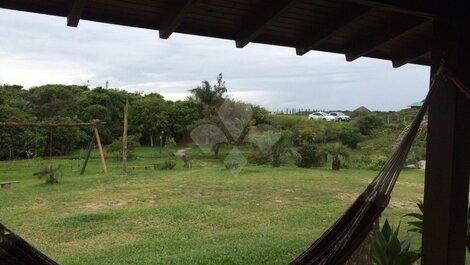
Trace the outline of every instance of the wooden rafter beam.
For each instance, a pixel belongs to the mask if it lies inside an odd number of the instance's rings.
[[[163,22],[161,24],[159,31],[159,37],[162,39],[168,39],[171,35],[179,26],[183,21],[186,16],[191,10],[197,2],[199,0],[185,0],[183,3],[176,8],[173,14],[170,18]]]
[[[370,53],[399,38],[413,31],[419,27],[427,23],[429,20],[421,19],[414,19],[410,21],[405,21],[399,22],[393,25],[392,28],[383,34],[373,34],[378,36],[376,37],[369,36],[368,38],[361,41],[359,46],[357,46],[350,52],[346,53],[346,60],[350,62],[355,60]]]
[[[283,0],[274,2],[269,10],[263,10],[260,14],[260,18],[250,24],[247,29],[242,32],[236,40],[236,48],[242,48],[255,39],[273,22],[277,20],[281,16],[292,7],[297,4],[301,0]]]
[[[423,42],[416,46],[407,48],[406,51],[403,51],[403,55],[399,58],[393,59],[392,62],[394,68],[397,68],[402,66],[408,63],[411,63],[428,54],[431,53],[432,47],[430,42]]]
[[[424,0],[341,0],[347,2],[354,3],[379,9],[392,11],[404,14],[409,14],[417,16],[430,18],[436,15],[431,6],[432,1]]]
[[[82,14],[87,2],[87,0],[72,0],[72,4],[67,16],[67,26],[72,27],[77,27],[82,16]]]
[[[346,27],[351,24],[360,19],[371,12],[371,8],[366,8],[355,11],[350,11],[345,13],[348,15],[341,16],[341,18],[334,21],[331,24],[323,26],[321,30],[313,33],[307,38],[296,48],[296,54],[301,56],[314,49],[318,47],[327,40]]]

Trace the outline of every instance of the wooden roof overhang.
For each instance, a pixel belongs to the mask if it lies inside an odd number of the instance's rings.
[[[432,35],[433,31],[432,20],[435,16],[427,1],[419,0],[235,0],[115,0],[0,0],[0,7],[10,9],[66,17],[68,26],[76,27],[79,23],[80,19],[155,30],[159,30],[159,38],[169,38],[174,32],[234,40],[237,47],[242,48],[251,42],[290,47],[295,48],[297,55],[303,55],[313,50],[344,54],[349,62],[362,57],[367,57],[390,60],[395,68],[408,63],[430,65]]]

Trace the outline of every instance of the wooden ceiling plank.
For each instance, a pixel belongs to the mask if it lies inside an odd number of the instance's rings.
[[[302,44],[296,47],[296,54],[301,56],[312,50],[317,48],[323,43],[329,39],[333,36],[338,32],[342,30],[349,25],[366,16],[373,10],[369,8],[365,8],[354,12],[349,11],[348,15],[341,18],[328,25],[325,25],[321,31],[317,31],[310,35],[306,40],[302,41]]]
[[[248,29],[241,33],[239,37],[236,40],[236,47],[241,48],[245,47],[248,43],[254,40],[272,23],[281,16],[287,11],[302,0],[284,0],[275,4],[268,10],[263,10],[258,13],[263,14],[260,19],[252,23],[248,28]]]
[[[432,1],[420,0],[416,0],[412,1],[408,0],[341,0],[347,2],[354,3],[371,7],[400,13],[413,15],[421,17],[430,18],[434,16],[431,6]]]
[[[426,19],[418,19],[420,20],[405,21],[400,24],[394,25],[389,31],[384,34],[382,34],[377,38],[369,38],[360,42],[361,43],[360,47],[356,47],[352,52],[346,54],[346,60],[349,62],[353,61],[374,51],[403,36],[412,32],[421,26],[427,23],[429,21]]]
[[[159,30],[159,35],[161,39],[168,39],[171,35],[178,27],[183,21],[185,17],[191,10],[198,1],[199,0],[187,0],[181,4],[177,9],[176,7],[174,14],[166,21],[162,22],[162,23]]]
[[[426,41],[419,44],[414,47],[408,47],[405,51],[401,52],[402,56],[398,58],[392,60],[392,64],[394,68],[397,68],[402,66],[408,63],[411,63],[428,54],[431,53],[432,47],[430,41]]]
[[[67,26],[72,27],[78,27],[79,22],[82,16],[82,14],[87,2],[87,0],[73,0],[71,7],[67,16]]]

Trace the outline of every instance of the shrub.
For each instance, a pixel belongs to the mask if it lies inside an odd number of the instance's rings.
[[[380,170],[385,164],[387,160],[387,157],[383,156],[379,156],[372,158],[372,159],[368,167],[368,169],[375,170]]]
[[[374,130],[382,126],[383,126],[384,122],[382,118],[375,114],[369,114],[371,115],[364,116],[359,118],[355,124],[355,125],[362,135],[371,135],[373,131]]]
[[[308,168],[317,166],[321,166],[325,163],[326,159],[326,154],[315,145],[313,144],[308,144],[310,145],[303,146],[298,152],[299,156],[295,164],[299,167]]]
[[[123,141],[122,137],[120,137],[112,142],[111,144],[107,146],[107,149],[112,155],[114,157],[118,160],[122,160]],[[132,135],[128,137],[127,156],[128,160],[131,160],[135,158],[135,154],[134,152],[136,147],[140,146],[139,137],[140,136]]]
[[[348,126],[346,126],[341,128],[338,134],[338,137],[342,144],[346,145],[347,146],[352,149],[356,148],[358,143],[362,140],[361,134],[355,128]]]
[[[235,170],[239,168],[239,164],[236,162],[229,162],[225,163],[225,165],[226,169],[231,170]]]
[[[264,152],[256,150],[252,150],[248,155],[248,161],[251,163],[258,165],[263,165],[271,163],[271,156],[269,152]]]
[[[399,230],[399,226],[396,230],[389,226],[388,220],[385,220],[382,230],[375,233],[374,237],[372,255],[373,260],[375,265],[388,265],[392,264],[397,265],[411,265],[415,263],[420,257],[420,252],[410,250],[411,240],[412,242],[412,237],[409,237],[402,241],[398,238]]]
[[[357,156],[352,156],[347,160],[343,163],[343,167],[346,168],[364,169],[368,169],[370,164],[372,160],[369,155],[355,155]]]
[[[192,156],[190,154],[186,154],[186,152],[181,158],[183,159],[184,163],[184,167],[190,169],[192,168]]]
[[[52,165],[48,165],[42,170],[33,174],[33,175],[38,177],[40,179],[46,178],[45,179],[46,184],[55,184],[59,183],[59,178],[62,174],[63,170],[63,166],[61,165],[57,165],[59,166],[55,167]]]
[[[341,162],[340,157],[347,158],[349,157],[349,149],[340,143],[336,143],[332,144],[329,144],[324,147],[324,152],[331,156],[332,160],[332,169],[335,170],[339,170],[341,166]]]
[[[176,165],[176,161],[174,160],[168,159],[170,160],[166,160],[164,165],[163,169],[167,169],[172,170]]]

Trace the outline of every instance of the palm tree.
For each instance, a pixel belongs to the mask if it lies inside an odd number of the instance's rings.
[[[199,103],[206,107],[210,108],[215,106],[220,103],[224,101],[223,95],[227,92],[227,88],[225,87],[225,83],[222,79],[222,72],[217,77],[217,84],[212,87],[208,81],[202,81],[201,85],[189,91],[193,94],[193,98]]]
[[[349,149],[340,143],[334,143],[336,144],[332,144],[326,145],[324,149],[326,153],[332,157],[332,170],[339,170],[341,166],[341,162],[340,157],[347,158],[349,155]]]

